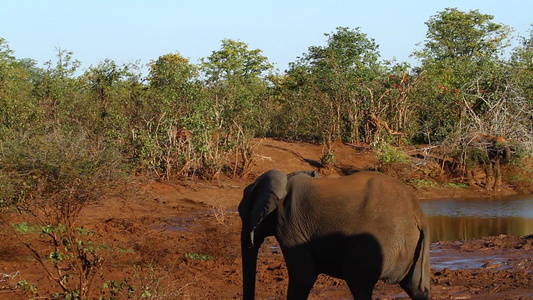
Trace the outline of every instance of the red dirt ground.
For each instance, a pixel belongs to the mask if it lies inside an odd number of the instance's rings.
[[[137,179],[124,194],[104,199],[97,204],[85,208],[75,224],[93,233],[88,238],[105,246],[106,261],[93,283],[91,297],[107,299],[135,299],[143,297],[153,299],[241,299],[240,222],[236,209],[241,199],[243,188],[265,171],[274,168],[287,172],[316,169],[323,147],[301,143],[290,143],[266,139],[255,150],[255,164],[247,178],[231,179],[222,174],[213,181],[188,180],[163,182],[147,179]],[[432,270],[432,299],[533,299],[533,236],[519,237],[500,236],[459,242],[437,242],[431,244],[431,254],[436,266]],[[20,221],[18,216],[4,215],[0,233],[0,299],[52,298],[61,289],[49,281],[45,272],[32,256],[30,251],[14,235],[9,225]],[[259,254],[256,296],[260,299],[284,299],[288,280],[284,260],[274,238],[269,238]],[[353,146],[339,144],[336,149],[337,166],[322,176],[336,177],[358,170],[379,170],[379,162],[369,150]],[[321,276],[314,286],[310,299],[352,299],[347,287],[342,280]],[[416,191],[421,199],[487,195],[491,193],[476,188],[466,189],[434,188]],[[379,283],[374,292],[375,299],[394,299],[408,297],[398,286]],[[49,245],[41,235],[22,235],[37,250],[49,254]],[[453,264],[445,264],[458,260],[474,262],[474,266],[467,269],[456,269]],[[35,285],[37,289],[32,295],[30,285]],[[514,193],[508,188],[499,193]],[[20,287],[23,280],[27,283],[26,288]]]

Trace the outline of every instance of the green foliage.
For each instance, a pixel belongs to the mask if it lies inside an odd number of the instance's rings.
[[[513,126],[512,131],[516,133],[516,139],[520,136],[524,137],[531,136],[531,123],[533,120],[533,84],[531,78],[533,78],[533,23],[530,29],[530,36],[521,38],[520,45],[513,50],[508,70],[506,75],[510,77],[506,85],[509,89],[513,101],[509,104],[514,104],[512,112],[515,118],[516,122],[520,122],[520,126]],[[531,153],[533,147],[530,140],[529,150]],[[522,138],[521,141],[523,142],[527,141],[527,138]]]
[[[326,150],[322,155],[320,159],[321,164],[325,166],[326,167],[330,167],[334,165],[337,160],[337,159],[335,151],[331,150]]]
[[[456,189],[464,188],[468,188],[468,185],[464,183],[455,183],[449,182],[451,183],[447,183],[446,186],[453,188],[458,188]]]
[[[194,260],[206,261],[211,260],[214,258],[210,255],[206,254],[202,254],[194,252],[188,252],[184,254],[184,258]]]
[[[386,163],[411,163],[412,161],[410,157],[406,153],[395,147],[385,141],[381,140],[373,143],[373,149],[376,155],[381,162]]]
[[[135,250],[130,248],[124,249],[125,248],[121,248],[117,250],[119,251],[117,252],[130,254],[132,253],[135,253]]]
[[[7,131],[22,128],[26,128],[31,121],[36,121],[37,115],[36,111],[37,101],[31,97],[33,87],[32,84],[32,75],[34,70],[35,62],[31,60],[20,61],[13,56],[13,52],[3,38],[0,38],[0,139]]]
[[[91,109],[80,115],[76,115],[77,118],[85,118],[89,115],[90,120],[94,122],[95,130],[102,130],[104,134],[112,131],[121,126],[125,126],[124,112],[121,104],[124,104],[125,90],[129,88],[130,83],[137,80],[136,75],[134,72],[136,66],[130,65],[119,66],[113,61],[108,59],[101,62],[98,66],[89,68],[81,77],[81,82],[88,93],[84,94],[92,101]]]
[[[27,222],[23,222],[23,223],[16,224],[12,224],[13,229],[18,232],[22,234],[26,234],[39,232],[40,231],[38,227],[36,226],[32,226],[28,223]]]
[[[497,132],[501,130],[497,124],[507,123],[509,120],[494,120],[494,110],[503,108],[498,106],[505,95],[506,84],[505,65],[500,60],[500,56],[509,45],[510,28],[504,25],[493,23],[493,16],[482,14],[478,11],[463,12],[457,9],[448,8],[434,16],[426,23],[428,27],[427,38],[424,44],[424,48],[415,52],[414,56],[422,61],[422,67],[417,69],[418,76],[422,77],[421,86],[417,93],[420,116],[419,139],[424,142],[443,141],[451,134],[463,135],[467,132],[473,130]]]
[[[20,280],[19,282],[18,280],[17,286],[25,292],[35,297],[38,295],[38,289],[36,285],[31,283],[26,280]]]
[[[248,45],[243,42],[229,39],[224,39],[220,50],[214,52],[207,58],[202,60],[202,68],[207,77],[208,83],[213,84],[219,83],[223,81],[243,81],[252,82],[258,80],[266,72],[272,69],[273,66],[269,63],[267,57],[261,55],[261,49],[248,50]]]
[[[47,141],[54,132],[77,138],[81,132],[96,143],[90,147],[115,151],[136,172],[154,174],[159,177],[194,176],[210,179],[224,171],[243,176],[253,158],[251,140],[255,137],[273,137],[322,143],[349,142],[372,143],[399,137],[397,142],[458,144],[466,132],[475,131],[501,136],[522,143],[531,152],[531,121],[533,117],[532,56],[531,37],[523,38],[507,60],[504,52],[509,45],[510,27],[492,22],[495,17],[475,11],[463,12],[453,7],[433,15],[426,23],[428,28],[426,39],[413,55],[422,63],[416,69],[403,62],[380,61],[379,45],[359,28],[340,27],[325,36],[325,45],[308,47],[308,51],[291,63],[286,73],[278,73],[259,49],[251,49],[242,41],[227,39],[221,40],[221,47],[195,65],[177,52],[163,55],[148,64],[149,74],[143,78],[140,73],[141,66],[134,63],[120,65],[108,58],[77,76],[81,65],[68,50],[57,49],[57,58],[40,69],[32,59],[17,59],[4,39],[0,39],[0,141],[5,149],[11,141],[24,148],[24,140],[42,139],[43,146],[35,145],[33,152],[23,151],[21,156],[36,157],[35,164],[40,161],[37,147],[50,147]],[[18,197],[29,197],[28,188],[38,184],[29,176],[15,183],[13,174],[22,171],[2,166],[0,188],[7,196],[0,197],[0,204],[4,205]],[[57,167],[60,160],[53,165],[36,166],[53,177],[53,170],[68,171]],[[380,150],[387,161],[397,159],[384,148]],[[323,158],[327,165],[335,158],[327,151]],[[69,169],[82,168],[82,163]]]
[[[67,225],[61,224],[53,224],[54,218],[49,216],[36,217],[36,221],[41,223],[29,225],[27,222],[12,225],[20,241],[30,249],[33,256],[43,269],[47,272],[49,280],[54,284],[60,287],[62,291],[53,297],[68,299],[79,299],[88,297],[91,293],[90,288],[92,282],[99,271],[104,261],[102,255],[102,251],[106,247],[102,247],[91,241],[81,240],[86,237],[87,231],[77,228],[74,229],[70,227],[74,220],[75,216],[66,214],[65,210],[59,210],[60,218],[66,221]],[[31,234],[39,234],[42,242],[48,242],[50,250],[41,250],[33,247],[31,243],[27,242],[22,235],[28,235]],[[24,289],[36,293],[37,286],[26,284],[20,286]],[[32,216],[40,216],[39,209],[25,208]],[[52,211],[50,208],[46,211]]]
[[[42,226],[38,224],[31,224],[27,222],[23,222],[21,223],[13,224],[11,225],[15,231],[21,234],[36,234],[47,235],[55,233],[65,233],[67,230],[66,226],[63,224],[56,225],[46,224]],[[83,231],[83,229],[77,229],[75,230]]]
[[[418,188],[433,188],[437,187],[437,185],[434,181],[426,179],[414,179],[410,181],[410,184]]]
[[[503,49],[509,45],[508,41],[511,30],[509,26],[493,23],[494,16],[480,13],[477,9],[469,12],[463,12],[455,8],[447,8],[431,18],[426,24],[428,26],[427,39],[425,43],[425,49],[421,52],[416,52],[417,56],[424,58],[424,61],[439,61],[443,62],[449,59],[467,58],[469,60],[475,60],[481,62],[482,59],[490,59],[500,54]]]
[[[181,120],[189,115],[190,111],[190,106],[197,97],[201,87],[198,81],[199,72],[198,67],[190,63],[188,59],[183,57],[177,54],[168,54],[161,56],[156,60],[148,64],[150,71],[148,78],[152,92],[150,95],[153,97],[156,103],[152,103],[155,107],[157,112],[167,114],[172,123],[180,123]]]
[[[210,56],[202,60],[201,68],[206,78],[207,92],[203,101],[207,101],[208,105],[213,107],[211,119],[219,130],[226,130],[235,124],[247,131],[253,132],[259,127],[258,118],[260,112],[262,96],[266,92],[267,84],[263,77],[273,68],[266,57],[262,56],[259,49],[250,50],[246,44],[242,42],[225,39],[222,43],[221,49],[213,52]]]
[[[108,296],[106,297],[101,296],[100,299],[120,299],[124,297],[130,298],[134,296],[137,289],[135,286],[129,283],[129,280],[125,279],[124,281],[110,280],[107,281],[102,284],[102,289],[101,294]]]
[[[511,181],[517,182],[523,184],[533,184],[533,179],[531,175],[532,174],[527,174],[523,173],[524,174],[517,174],[513,175],[508,179]],[[533,172],[531,171],[529,171],[529,173]]]
[[[300,112],[299,108],[291,100],[295,98],[302,98],[305,102],[301,105],[310,106],[310,109],[302,110],[301,124],[296,124],[298,129],[308,124],[313,128],[308,132],[314,132],[316,138],[320,140],[332,137],[333,141],[344,140],[356,141],[362,138],[361,132],[364,128],[366,119],[370,113],[368,105],[371,97],[367,87],[380,75],[380,68],[378,62],[379,54],[377,44],[358,28],[353,30],[343,27],[338,27],[336,32],[325,34],[328,38],[326,46],[311,46],[306,54],[296,62],[291,64],[288,73],[288,78],[283,82],[289,89],[289,100],[282,104],[290,105],[291,114],[281,117],[291,117],[296,112]],[[314,118],[311,122],[307,124],[307,118]],[[316,128],[323,128],[318,132]]]
[[[74,76],[76,72],[81,65],[81,62],[73,58],[73,53],[59,48],[57,49],[57,60],[55,64],[51,61],[46,62],[46,69],[40,71],[40,76],[35,80],[33,93],[42,105],[40,106],[41,110],[39,112],[44,120],[57,121],[64,117],[63,113],[70,107],[75,96],[78,90],[78,82]]]
[[[486,149],[475,147],[466,147],[455,151],[450,154],[450,156],[456,159],[462,163],[462,164],[468,168],[473,169],[480,165],[485,166],[489,165],[490,162],[489,155]]]

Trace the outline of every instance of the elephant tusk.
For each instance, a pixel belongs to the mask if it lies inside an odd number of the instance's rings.
[[[254,246],[254,231],[252,230],[250,234],[250,240],[251,244],[250,248],[253,248]]]

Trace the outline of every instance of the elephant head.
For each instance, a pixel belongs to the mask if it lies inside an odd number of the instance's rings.
[[[287,176],[279,170],[271,170],[262,175],[251,185],[245,188],[243,198],[238,208],[242,221],[242,237],[244,245],[249,248],[254,248],[256,241],[261,243],[263,238],[267,236],[266,234],[273,229],[263,225],[263,221],[277,209],[278,204],[286,195]],[[255,234],[258,230],[258,235]]]
[[[266,236],[274,236],[277,226],[277,214],[275,213],[287,194],[287,187],[288,178],[299,174],[303,174],[313,177],[319,177],[315,171],[300,171],[291,173],[287,175],[278,170],[270,170],[262,175],[252,184],[245,188],[242,200],[238,209],[242,221],[241,242],[243,261],[244,295],[244,299],[253,299],[254,297],[257,257],[259,249]]]
[[[362,172],[339,178],[316,178],[316,172],[297,172],[286,175],[278,170],[270,170],[262,175],[253,183],[245,188],[239,211],[242,222],[241,243],[243,270],[243,299],[254,299],[258,251],[266,236],[275,236],[284,255],[289,273],[288,299],[306,299],[318,275],[322,273],[346,280],[355,299],[371,299],[373,288],[379,279],[392,283],[399,283],[413,299],[429,299],[429,239],[427,223],[415,197],[406,185],[384,174],[373,172]]]

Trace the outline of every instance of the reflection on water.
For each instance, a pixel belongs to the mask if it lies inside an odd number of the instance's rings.
[[[427,215],[430,227],[432,241],[455,240],[462,240],[486,236],[490,236],[502,234],[513,235],[524,235],[533,234],[533,195],[527,195],[525,196],[518,196],[494,198],[468,199],[451,199],[422,201],[421,205]]]
[[[527,235],[533,233],[533,219],[505,217],[489,218],[463,217],[432,216],[428,218],[430,229],[431,241],[444,241],[465,240],[473,238],[503,234],[516,236]]]

